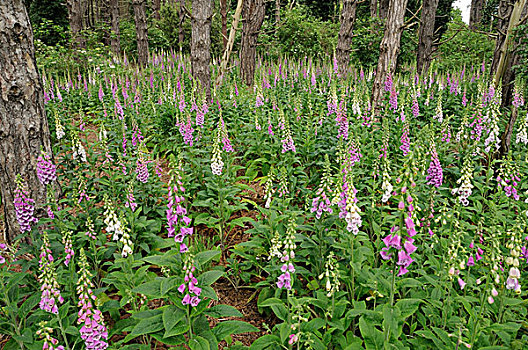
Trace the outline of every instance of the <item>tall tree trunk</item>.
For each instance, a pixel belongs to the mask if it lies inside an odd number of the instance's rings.
[[[340,28],[338,36],[338,41],[336,51],[336,56],[338,64],[339,73],[343,76],[346,75],[348,68],[351,48],[353,36],[352,36],[354,25],[356,18],[356,14],[357,0],[344,0],[340,20]]]
[[[240,71],[242,80],[249,86],[253,86],[256,61],[256,50],[258,37],[265,15],[265,4],[264,0],[245,0],[243,6],[242,14],[243,20],[243,24],[240,51]]]
[[[156,20],[160,20],[160,15],[161,1],[159,0],[153,0],[153,7],[154,17]]]
[[[217,77],[216,85],[219,85],[222,78],[223,74],[227,69],[227,64],[228,66],[230,56],[233,46],[235,38],[236,30],[237,30],[242,10],[243,0],[238,0],[237,5],[233,19],[230,32],[228,41],[224,52],[222,58],[220,66],[220,70]]]
[[[427,72],[430,66],[433,42],[434,38],[434,32],[436,12],[438,6],[439,0],[423,0],[423,4],[420,23],[419,34],[419,41],[417,53],[417,73],[420,74]]]
[[[515,73],[512,68],[520,63],[519,56],[516,52],[519,46],[520,42],[512,43],[513,37],[513,32],[517,27],[522,19],[526,17],[528,13],[528,0],[518,0],[514,5],[510,15],[506,37],[501,50],[501,56],[497,65],[497,70],[494,77],[495,83],[502,82],[502,107],[504,111],[512,105],[513,89],[515,81]],[[518,108],[512,107],[509,121],[501,139],[501,146],[499,152],[499,156],[505,156],[509,151],[514,127],[518,114]]]
[[[111,20],[111,50],[115,56],[119,56],[121,51],[120,46],[120,35],[119,20],[120,16],[119,5],[119,0],[110,0]]]
[[[470,15],[469,26],[471,29],[475,29],[480,23],[482,18],[483,9],[485,4],[485,0],[472,0],[471,2]]]
[[[80,0],[67,0],[67,5],[69,17],[69,21],[73,40],[78,48],[86,48],[86,43],[83,36],[81,32],[83,28],[83,8]]]
[[[100,12],[100,17],[104,25],[103,30],[103,41],[106,46],[112,45],[111,44],[111,21],[110,4],[110,0],[103,0],[101,1]]]
[[[44,211],[43,206],[46,202],[46,187],[41,185],[37,177],[37,160],[42,148],[46,153],[51,154],[50,134],[45,112],[43,97],[43,90],[37,68],[35,57],[32,31],[27,13],[22,0],[1,0],[0,5],[0,73],[0,130],[0,193],[5,213],[5,225],[6,239],[11,242],[20,232],[16,217],[14,206],[15,178],[19,173],[27,184],[30,196],[35,202],[38,216],[43,216]]]
[[[407,0],[391,0],[389,8],[384,33],[380,46],[380,54],[376,71],[372,94],[372,104],[376,115],[379,115],[383,94],[383,88],[384,82],[388,74],[394,75],[398,55],[400,48],[400,42],[403,29],[404,18],[407,2]]]
[[[275,30],[276,30],[280,23],[280,16],[281,4],[281,0],[275,0],[275,23],[276,27]]]
[[[223,48],[225,52],[227,46],[228,39],[227,34],[227,0],[220,0],[220,9],[222,25]]]
[[[147,31],[148,33],[147,25],[145,9],[145,0],[134,0],[133,4],[134,6],[135,21],[138,55],[138,62],[140,66],[146,66],[148,62],[149,52]]]
[[[380,0],[379,5],[379,15],[381,19],[386,19],[389,11],[389,8],[393,1],[389,0]]]
[[[185,11],[185,0],[176,0],[179,1],[179,9],[178,13],[179,19],[179,41],[180,51],[183,46],[184,42],[184,31]]]
[[[510,19],[513,9],[513,3],[508,0],[501,0],[499,4],[498,10],[497,33],[496,44],[495,48],[490,72],[492,75],[496,74],[498,66],[504,51],[507,49],[506,44],[509,22],[510,24]]]
[[[213,15],[212,1],[208,0],[192,0],[192,10],[191,25],[192,29],[191,42],[191,68],[193,77],[201,83],[200,90],[205,91],[208,101],[211,97],[210,78],[210,53],[211,41],[210,36],[212,15]]]
[[[376,0],[370,0],[370,15],[373,19],[374,18],[378,16],[378,1]]]

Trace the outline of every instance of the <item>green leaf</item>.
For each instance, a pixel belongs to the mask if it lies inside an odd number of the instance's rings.
[[[276,344],[280,344],[280,338],[274,335],[268,334],[267,334],[255,340],[250,347],[250,350],[262,350],[267,349],[271,347]]]
[[[162,314],[158,314],[154,316],[140,320],[138,324],[133,328],[131,333],[126,336],[124,341],[127,342],[141,335],[158,332],[164,328],[162,317]]]
[[[173,330],[178,323],[185,317],[185,312],[173,305],[168,305],[164,310],[162,316],[163,324],[165,331],[164,337],[168,337],[176,335],[183,333],[183,332],[179,333],[180,329],[178,329],[173,332]],[[177,328],[183,328],[182,326]]]
[[[133,293],[138,293],[143,294],[149,297],[156,298],[161,298],[162,296],[161,291],[161,287],[162,279],[160,278],[156,278],[155,280],[148,282],[144,283],[137,287],[132,290]]]
[[[198,336],[194,336],[188,343],[190,349],[193,350],[211,350],[210,347],[209,343],[205,338]]]
[[[259,332],[260,330],[254,326],[248,323],[243,321],[233,320],[224,321],[215,326],[212,330],[213,333],[216,337],[219,342],[224,339],[228,336],[234,334],[246,333],[251,332]]]
[[[207,263],[212,260],[217,258],[221,255],[221,251],[219,250],[210,250],[206,251],[203,251],[195,255],[195,261],[201,266],[205,265]]]
[[[359,326],[361,334],[364,338],[365,344],[367,350],[373,349],[380,350],[384,348],[384,341],[383,332],[379,331],[375,326],[367,322],[364,317],[361,317],[359,321]]]
[[[201,286],[209,286],[218,280],[224,273],[223,271],[215,270],[210,270],[212,271],[207,271],[202,274],[198,277],[198,285]]]
[[[242,313],[232,306],[221,304],[213,306],[213,307],[206,310],[205,313],[206,314],[210,316],[215,318],[226,317],[242,317],[243,315]]]
[[[402,319],[404,320],[416,312],[420,304],[424,301],[420,299],[399,299],[395,304],[396,307],[400,310]]]

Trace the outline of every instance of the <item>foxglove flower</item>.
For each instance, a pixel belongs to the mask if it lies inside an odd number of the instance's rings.
[[[218,130],[213,142],[214,142],[212,156],[211,165],[211,169],[213,174],[219,176],[222,174],[222,171],[224,164],[221,157],[221,151],[219,143],[220,143],[221,132]]]
[[[41,286],[41,300],[39,304],[40,309],[58,315],[58,307],[57,303],[63,303],[64,299],[61,295],[57,281],[57,274],[54,265],[54,261],[50,247],[48,237],[45,231],[42,236],[43,242],[39,259],[39,271],[38,280]]]
[[[57,339],[52,337],[53,330],[52,328],[47,326],[48,321],[41,321],[39,324],[39,329],[36,333],[37,336],[44,339],[44,341],[42,349],[45,350],[65,350],[64,346],[60,345],[56,345],[58,344],[58,340]]]
[[[16,184],[14,200],[14,204],[16,217],[19,224],[20,230],[22,233],[31,231],[31,224],[39,221],[34,217],[35,201],[29,197],[29,193],[27,187],[20,174],[18,174],[16,178]]]
[[[148,161],[145,159],[140,155],[140,156],[136,162],[136,168],[135,172],[137,173],[136,177],[139,182],[146,183],[148,182],[149,175],[148,166]]]
[[[327,297],[332,297],[335,293],[339,291],[340,287],[340,283],[339,278],[340,277],[336,259],[333,252],[330,252],[325,263],[325,272],[319,276],[319,280],[325,278],[325,288],[327,292]]]
[[[37,160],[37,176],[40,182],[45,186],[51,183],[57,179],[56,172],[56,167],[51,161],[51,156],[42,151]]]
[[[434,140],[431,140],[431,159],[429,167],[427,171],[428,175],[426,176],[427,184],[432,185],[438,188],[442,185],[443,179],[443,170],[440,163],[436,149],[435,145]]]
[[[182,302],[183,305],[189,305],[196,308],[202,299],[199,298],[202,290],[198,285],[198,281],[194,275],[195,271],[195,267],[193,263],[194,258],[192,254],[186,253],[184,259],[184,264],[183,268],[184,274],[184,283],[179,286],[178,289],[179,292],[184,295]]]
[[[68,232],[63,232],[62,243],[64,244],[65,248],[65,258],[64,263],[67,267],[68,266],[71,259],[74,255],[74,251],[72,247],[72,232],[70,231],[66,231]]]
[[[78,316],[77,323],[82,325],[79,331],[82,339],[83,339],[87,350],[103,350],[107,349],[108,345],[107,341],[108,337],[108,331],[104,324],[104,318],[100,310],[95,307],[96,298],[92,289],[94,286],[91,280],[93,276],[88,269],[88,263],[83,249],[81,247],[79,265],[79,278],[77,282],[77,293],[79,296],[78,306],[80,309]]]
[[[283,289],[291,290],[293,282],[292,283],[293,273],[295,273],[295,268],[292,262],[295,257],[295,250],[296,246],[295,241],[295,229],[296,225],[293,219],[290,219],[287,228],[286,236],[284,240],[282,245],[283,249],[282,254],[280,260],[282,264],[281,269],[282,274],[278,278],[276,284],[279,289]]]
[[[468,197],[471,195],[473,186],[471,181],[473,176],[472,171],[472,165],[468,156],[464,163],[462,170],[462,174],[461,178],[456,181],[460,186],[452,190],[452,195],[458,195],[460,203],[465,206],[469,205]]]
[[[127,195],[126,198],[125,207],[130,208],[133,213],[136,209],[138,205],[135,200],[134,195],[134,191],[133,186],[131,183],[128,187]]]
[[[316,218],[320,219],[323,212],[327,212],[330,214],[334,211],[331,207],[331,202],[328,196],[332,192],[331,188],[333,184],[331,176],[331,167],[328,155],[325,155],[325,161],[324,170],[320,186],[316,193],[316,197],[312,201],[311,213],[316,213]]]

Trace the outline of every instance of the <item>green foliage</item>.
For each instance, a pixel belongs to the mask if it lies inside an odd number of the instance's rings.
[[[297,6],[292,9],[283,11],[281,15],[281,23],[279,27],[275,29],[274,21],[269,20],[264,22],[259,39],[259,45],[258,50],[262,53],[266,53],[271,58],[275,58],[284,55],[288,56],[303,57],[308,56],[316,58],[320,58],[328,56],[332,54],[337,44],[337,35],[340,25],[329,21],[323,21],[315,17],[310,15],[306,7]]]
[[[515,39],[518,43],[516,54],[518,55],[518,64],[512,68],[517,75],[522,80],[528,81],[528,65],[525,63],[528,62],[528,22],[517,27],[515,33]]]
[[[444,71],[456,69],[458,67],[464,66],[469,67],[474,66],[478,66],[484,62],[489,62],[492,56],[494,47],[494,42],[485,34],[470,30],[464,22],[463,24],[459,10],[453,12],[454,20],[448,25],[448,29],[440,41],[443,42],[435,54],[435,66]]]

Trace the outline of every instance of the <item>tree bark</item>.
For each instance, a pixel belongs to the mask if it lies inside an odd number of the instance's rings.
[[[505,45],[507,37],[509,22],[510,24],[510,19],[513,9],[513,3],[508,0],[501,0],[499,4],[498,11],[497,31],[496,46],[494,52],[490,73],[495,75],[504,50],[506,50],[506,45]]]
[[[419,34],[419,40],[417,54],[417,72],[419,75],[428,71],[430,66],[434,35],[436,12],[438,6],[439,0],[423,0],[423,4],[420,23]]]
[[[140,66],[146,66],[148,62],[149,52],[148,46],[147,25],[145,9],[145,0],[134,0],[133,4],[134,6],[135,21],[136,31],[137,44],[138,56],[138,62]]]
[[[379,5],[379,15],[381,19],[386,19],[389,11],[389,8],[393,1],[389,0],[380,0]]]
[[[179,41],[180,51],[183,46],[184,42],[184,31],[185,11],[185,0],[178,0],[179,2],[179,9],[178,13],[179,17]]]
[[[219,85],[222,78],[223,74],[227,69],[227,64],[228,66],[230,56],[233,46],[235,38],[236,30],[237,30],[242,10],[243,0],[238,0],[237,3],[237,8],[236,8],[231,27],[229,38],[227,43],[226,48],[223,54],[220,66],[220,70],[217,78],[216,85]]]
[[[67,0],[67,5],[69,17],[69,21],[73,40],[78,48],[86,48],[86,43],[83,36],[81,32],[83,28],[83,7],[80,0]]]
[[[280,23],[280,14],[281,4],[281,0],[275,0],[275,23],[276,27],[275,30],[276,30]]]
[[[104,25],[103,32],[103,41],[106,46],[112,45],[111,44],[111,21],[110,4],[110,0],[102,0],[100,8],[98,9],[100,14],[100,15],[97,16],[100,17]]]
[[[370,15],[373,19],[374,18],[378,16],[378,1],[376,0],[370,0]]]
[[[518,0],[514,5],[510,16],[507,33],[507,37],[503,45],[504,49],[502,50],[501,57],[497,66],[497,71],[494,78],[497,86],[498,82],[502,81],[502,96],[501,107],[505,110],[512,105],[513,89],[515,81],[515,73],[512,68],[520,63],[519,56],[516,51],[520,43],[509,44],[512,38],[514,29],[519,25],[521,20],[527,16],[528,12],[528,0]],[[498,156],[503,157],[509,152],[513,130],[518,114],[518,107],[511,107],[511,115],[506,128],[501,139],[501,145]]]
[[[336,56],[338,64],[338,69],[341,76],[345,76],[348,69],[351,48],[353,36],[352,36],[354,25],[356,18],[356,14],[357,0],[344,0],[340,20],[340,28],[338,36],[338,41],[336,51]]]
[[[4,207],[6,241],[11,242],[20,232],[16,217],[14,206],[15,176],[19,173],[27,184],[30,195],[35,202],[37,216],[42,216],[44,212],[43,206],[46,202],[46,188],[40,184],[36,173],[37,160],[42,148],[46,153],[51,154],[51,145],[49,128],[45,113],[43,97],[43,90],[37,68],[35,57],[32,31],[27,13],[22,0],[1,0],[0,5],[0,160],[0,193]]]
[[[253,86],[256,61],[256,50],[258,37],[265,15],[265,4],[264,0],[245,0],[243,6],[242,14],[243,20],[243,24],[241,40],[240,55],[240,69],[241,77],[247,86]]]
[[[211,41],[210,37],[211,25],[211,19],[213,14],[212,1],[208,0],[192,0],[191,35],[191,69],[193,77],[200,83],[200,90],[205,91],[208,101],[211,97],[210,80],[210,53]]]
[[[111,22],[111,50],[115,56],[119,56],[121,51],[120,46],[120,35],[119,20],[120,16],[119,11],[119,0],[110,0]]]
[[[156,20],[160,20],[160,15],[161,1],[159,0],[153,0],[153,7],[154,17]]]
[[[228,41],[227,32],[227,0],[220,0],[220,9],[222,25],[223,48],[225,52],[227,46]]]
[[[380,54],[376,71],[372,94],[372,104],[375,114],[379,115],[382,102],[384,82],[388,74],[394,75],[398,55],[400,48],[400,42],[403,29],[404,18],[407,2],[407,0],[394,0],[390,1],[384,33],[380,46]]]
[[[475,29],[480,24],[482,17],[483,9],[485,4],[485,0],[471,0],[470,17],[469,26],[471,29]]]

